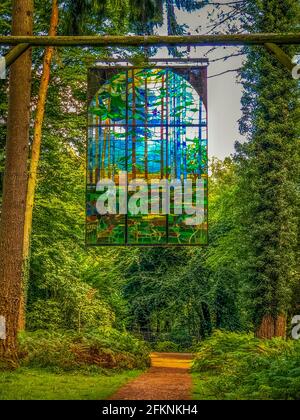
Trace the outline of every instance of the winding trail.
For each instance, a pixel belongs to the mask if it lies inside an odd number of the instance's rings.
[[[110,398],[112,400],[189,400],[191,396],[192,380],[189,371],[192,360],[192,354],[186,353],[151,353],[151,368],[136,379],[128,383]]]

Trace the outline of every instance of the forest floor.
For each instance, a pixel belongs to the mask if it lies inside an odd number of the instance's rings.
[[[187,400],[191,399],[192,389],[192,379],[189,371],[192,363],[192,354],[186,353],[152,353],[151,358],[151,368],[146,372],[134,380],[125,385],[109,399],[113,400]]]
[[[111,372],[111,374],[82,372],[56,372],[35,368],[21,368],[13,372],[0,372],[0,400],[13,400],[17,399],[26,400],[58,400],[65,399],[72,400],[76,399],[91,400],[132,400],[157,400],[187,400],[192,398],[192,376],[189,372],[192,361],[192,355],[179,353],[153,353],[151,357],[152,363],[150,369],[143,373],[138,370],[119,372]]]

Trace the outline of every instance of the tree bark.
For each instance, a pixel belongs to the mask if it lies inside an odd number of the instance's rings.
[[[29,141],[30,106],[31,86],[31,51],[28,50],[12,64],[10,70],[8,116],[7,131],[5,172],[4,177],[2,211],[0,226],[0,315],[4,317],[6,322],[6,337],[0,341],[0,361],[6,365],[16,366],[18,361],[17,348],[17,333],[19,306],[22,287],[24,222],[25,216],[27,181],[27,168]],[[12,34],[28,36],[32,34],[33,28],[33,0],[12,0]]]
[[[255,336],[260,339],[272,339],[276,337],[286,338],[286,316],[282,314],[281,314],[274,318],[273,316],[269,315],[265,315],[255,333]]]
[[[241,34],[196,35],[184,35],[160,36],[156,35],[138,36],[112,36],[108,35],[102,36],[60,36],[56,37],[42,36],[27,36],[23,37],[15,36],[0,36],[0,45],[15,45],[19,43],[30,43],[31,46],[116,46],[120,47],[129,46],[211,46],[262,45],[269,43],[284,45],[293,45],[300,44],[300,34],[296,32],[292,33],[263,33]]]
[[[275,337],[277,337],[286,338],[287,330],[287,317],[284,315],[282,314],[278,316],[275,321]]]
[[[37,177],[41,146],[42,136],[42,129],[44,120],[45,108],[49,84],[51,68],[51,64],[54,48],[49,46],[45,51],[43,65],[43,71],[39,89],[39,93],[36,111],[33,139],[31,150],[30,165],[27,190],[25,219],[24,232],[23,256],[26,273],[28,272],[29,263],[28,260],[29,258],[30,242],[32,227],[32,221],[35,193],[37,182]],[[52,0],[52,12],[50,24],[49,35],[54,37],[57,33],[58,21],[59,17],[58,0]],[[26,290],[26,275],[23,284],[23,291],[20,302],[19,321],[19,330],[25,330],[25,324]]]

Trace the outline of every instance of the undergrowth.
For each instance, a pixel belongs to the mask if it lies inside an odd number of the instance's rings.
[[[195,380],[195,398],[199,399],[260,400],[300,400],[300,343],[295,341],[286,341],[281,339],[265,340],[258,340],[251,335],[216,331],[212,337],[201,344],[197,350],[196,357],[192,368]]]
[[[38,368],[47,368],[67,370],[71,370],[86,369],[91,370],[96,369],[143,369],[150,364],[149,350],[146,344],[127,333],[122,333],[116,330],[109,328],[102,328],[83,333],[67,332],[63,331],[51,332],[42,330],[29,333],[24,333],[19,336],[20,350],[20,360],[22,366]]]

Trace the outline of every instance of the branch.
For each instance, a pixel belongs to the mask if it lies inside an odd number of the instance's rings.
[[[241,70],[243,68],[236,68],[238,69],[233,69],[222,72],[208,77],[210,80],[210,78],[214,78],[228,73],[237,72]]]
[[[220,61],[226,61],[231,58],[236,57],[242,56],[245,55],[243,52],[239,52],[241,53],[232,54],[221,57],[214,59],[209,59],[209,63],[212,63]]]

